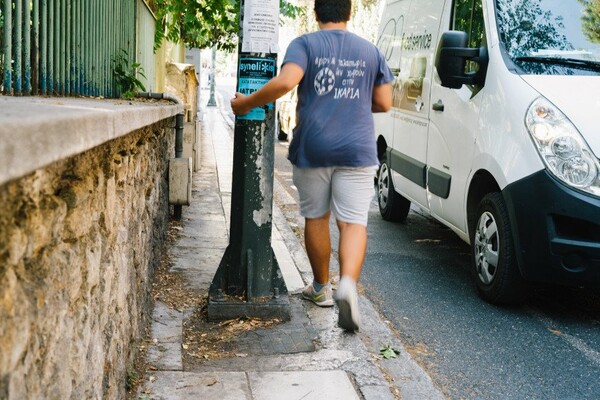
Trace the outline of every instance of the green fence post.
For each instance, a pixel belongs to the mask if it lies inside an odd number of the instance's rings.
[[[33,0],[32,3],[33,8],[32,23],[32,45],[31,83],[31,87],[32,93],[39,94],[40,86],[39,76],[40,66],[40,0]]]
[[[11,94],[12,90],[12,0],[4,0],[4,67],[3,65],[4,73],[3,82],[4,89],[4,93]]]
[[[54,38],[54,27],[55,23],[54,8],[54,0],[48,0],[48,13],[47,26],[48,44],[47,53],[48,65],[47,86],[48,90],[48,94],[53,94],[54,90],[55,78],[55,62],[54,62],[56,53],[55,49]]]
[[[23,90],[24,94],[31,94],[31,4],[30,0],[24,0],[23,19]]]
[[[62,41],[61,40],[61,0],[54,0],[54,19],[53,23],[54,33],[54,46],[53,50],[54,56],[54,89],[57,94],[62,94],[63,89],[62,84],[61,52]]]
[[[40,27],[40,70],[39,74],[40,86],[40,90],[43,95],[47,94],[48,88],[47,89],[48,79],[48,9],[47,0],[41,0],[40,11],[41,16]]]
[[[14,47],[15,47],[13,56],[14,58],[14,67],[13,71],[14,77],[14,94],[22,94],[22,61],[23,49],[22,34],[23,25],[22,4],[22,0],[18,0],[15,2],[14,13]]]
[[[72,43],[73,37],[71,15],[71,0],[66,0],[65,10],[64,17],[64,24],[66,33],[65,38],[65,94],[70,95],[72,91],[72,59]]]

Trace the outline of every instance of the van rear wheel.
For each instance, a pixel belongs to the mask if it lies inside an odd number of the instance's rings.
[[[493,304],[499,304],[512,305],[521,303],[525,300],[526,285],[517,265],[516,257],[507,209],[501,194],[496,192],[488,194],[482,199],[477,212],[477,221],[472,233],[471,241],[475,280],[479,294],[485,300]]]
[[[395,222],[404,221],[409,213],[410,207],[410,201],[399,194],[395,191],[386,155],[384,155],[381,160],[381,164],[379,169],[377,183],[377,193],[379,209],[381,215],[384,220]]]

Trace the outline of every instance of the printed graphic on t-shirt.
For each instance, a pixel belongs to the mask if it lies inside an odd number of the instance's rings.
[[[324,96],[332,92],[335,99],[360,99],[359,81],[365,76],[366,66],[366,62],[363,60],[336,59],[335,57],[318,57],[313,61],[319,70],[316,75],[314,81],[314,87],[318,96]]]
[[[335,76],[333,71],[327,67],[323,67],[317,74],[315,78],[314,85],[317,95],[322,96],[327,94],[331,92],[335,85]]]

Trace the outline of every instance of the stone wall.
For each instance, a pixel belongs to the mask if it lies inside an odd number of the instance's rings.
[[[152,126],[138,130],[71,158],[54,163],[27,176],[0,186],[0,399],[125,399],[125,380],[136,353],[135,340],[140,338],[149,317],[151,275],[160,258],[169,214],[167,181],[168,159],[174,155],[173,117]],[[22,157],[28,157],[27,148],[22,148]]]

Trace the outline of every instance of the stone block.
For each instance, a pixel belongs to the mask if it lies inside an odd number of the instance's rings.
[[[175,205],[190,205],[192,194],[192,162],[191,158],[172,158],[169,163],[169,203]]]

